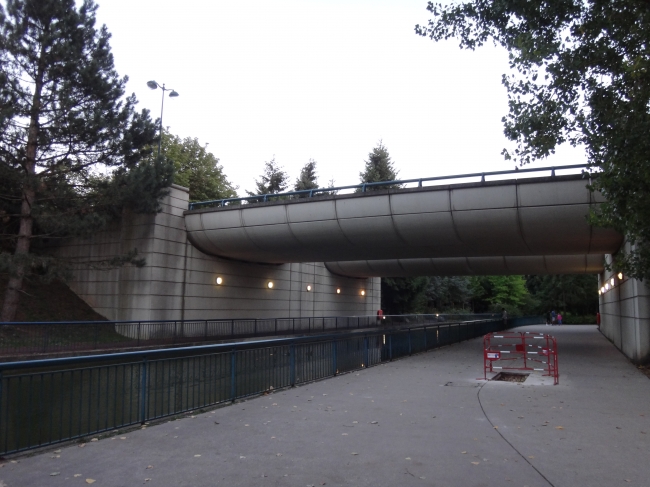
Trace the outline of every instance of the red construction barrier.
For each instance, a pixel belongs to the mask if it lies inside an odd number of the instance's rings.
[[[509,370],[528,370],[545,372],[542,376],[554,377],[554,385],[559,384],[559,375],[556,338],[542,333],[520,332],[495,332],[484,335],[484,380],[487,380],[487,373],[496,371]]]

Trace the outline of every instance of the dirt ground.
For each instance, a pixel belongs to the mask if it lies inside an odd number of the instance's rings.
[[[48,284],[33,282],[25,282],[21,296],[16,321],[34,322],[39,321],[105,321],[106,318],[97,313],[61,281],[54,281]],[[0,300],[4,300],[4,296],[8,279],[7,276],[0,275]]]

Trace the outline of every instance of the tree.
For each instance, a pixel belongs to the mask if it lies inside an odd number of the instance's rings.
[[[531,294],[538,300],[539,304],[536,311],[546,313],[553,309],[560,310],[580,315],[594,315],[598,310],[598,281],[595,275],[557,275],[527,276],[526,285]]]
[[[0,271],[10,275],[0,320],[13,321],[24,279],[38,274],[45,280],[66,273],[66,264],[43,251],[43,239],[54,240],[93,233],[121,215],[123,208],[144,212],[155,212],[173,175],[173,166],[162,159],[143,163],[156,139],[155,126],[146,110],[135,113],[135,96],[123,98],[126,78],[120,78],[115,70],[109,44],[110,35],[105,26],[95,29],[96,5],[90,0],[85,0],[77,10],[74,0],[7,0],[5,12],[0,5],[0,63],[2,68],[0,92],[0,209],[2,216]],[[111,261],[116,265],[129,262],[141,265],[135,251]]]
[[[274,158],[269,161],[265,162],[264,171],[259,180],[256,180],[256,192],[247,191],[249,196],[253,196],[267,194],[280,193],[287,190],[288,184],[288,175],[282,169],[275,160]]]
[[[369,153],[368,158],[365,162],[365,169],[360,174],[361,183],[368,183],[384,181],[392,181],[397,180],[398,171],[394,169],[393,163],[387,150],[382,141],[380,140],[377,146]],[[365,190],[396,188],[400,188],[402,185],[390,185],[378,187],[370,187]]]
[[[315,189],[319,187],[317,182],[316,169],[316,161],[310,159],[308,163],[302,168],[300,175],[296,181],[294,186],[294,190],[297,191]]]
[[[514,154],[504,150],[506,159],[513,157],[521,164],[549,156],[559,144],[585,145],[590,166],[600,169],[600,174],[594,181],[592,189],[601,191],[607,200],[591,218],[593,223],[618,229],[635,245],[629,253],[620,252],[613,266],[631,277],[642,279],[650,277],[650,112],[650,11],[646,0],[563,0],[535,1],[503,0],[497,1],[473,0],[465,3],[435,4],[430,1],[427,8],[435,17],[425,26],[416,25],[416,33],[437,41],[454,37],[459,39],[461,48],[475,49],[490,40],[505,47],[510,53],[510,66],[515,72],[503,77],[509,100],[509,113],[503,118],[506,137],[518,143]]]
[[[219,164],[219,159],[207,150],[207,143],[204,147],[199,143],[198,139],[189,137],[183,139],[166,131],[163,132],[162,144],[162,153],[174,163],[175,170],[174,179],[175,183],[189,188],[189,201],[204,201],[238,197],[236,189],[227,179],[223,171],[223,167]]]
[[[428,284],[428,278],[424,276],[410,278],[381,278],[381,305],[386,314],[407,314],[423,312],[425,310],[426,302],[425,292]]]
[[[430,310],[445,311],[451,309],[465,308],[469,303],[472,296],[470,286],[470,277],[466,276],[432,276],[428,278],[428,283],[425,293],[427,301],[427,306]]]
[[[522,307],[527,307],[529,296],[524,276],[512,275],[505,276],[473,276],[470,280],[470,285],[472,292],[475,311],[496,311],[504,307],[513,312],[519,312]]]

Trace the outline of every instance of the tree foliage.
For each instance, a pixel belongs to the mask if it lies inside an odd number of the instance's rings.
[[[298,177],[294,186],[294,190],[297,191],[315,189],[319,187],[318,185],[316,171],[316,161],[310,159],[309,161],[301,170],[300,176]]]
[[[499,310],[503,307],[512,312],[519,311],[528,304],[529,294],[524,276],[516,275],[509,275],[505,276],[473,276],[470,281],[470,285],[472,293],[474,308],[475,312],[494,311]]]
[[[598,296],[597,292],[598,284],[597,276],[593,275],[545,275],[541,276],[528,276],[526,283],[528,289],[535,297],[538,302],[536,312],[546,313],[553,309],[566,311],[580,315],[594,315],[598,310]]]
[[[163,155],[173,162],[175,170],[174,179],[175,183],[189,188],[189,201],[205,201],[237,197],[237,188],[230,183],[223,171],[223,167],[219,163],[219,159],[209,152],[206,145],[201,145],[197,138],[186,137],[182,139],[178,136],[171,134],[167,130],[163,132],[161,146]]]
[[[426,304],[426,298],[425,293],[428,283],[428,278],[424,276],[419,277],[397,278],[381,278],[381,305],[386,314],[407,314],[424,312]]]
[[[559,0],[522,2],[518,0],[474,0],[463,3],[440,4],[430,2],[427,8],[433,15],[427,26],[416,25],[416,33],[437,41],[452,38],[459,39],[461,48],[474,49],[491,40],[509,50],[511,73],[502,77],[509,99],[509,113],[503,118],[506,137],[518,143],[513,155],[504,150],[506,158],[513,157],[522,164],[551,155],[559,144],[585,145],[590,166],[600,168],[601,175],[593,181],[593,189],[601,191],[607,200],[592,217],[593,223],[618,229],[635,245],[628,254],[621,252],[613,265],[628,275],[640,279],[650,277],[650,78],[650,11],[647,0]]]
[[[270,161],[265,162],[264,171],[258,180],[256,180],[256,187],[254,192],[248,191],[247,192],[249,196],[253,196],[267,194],[280,193],[286,191],[288,187],[288,182],[289,178],[287,174],[276,161],[274,156]]]
[[[451,309],[467,309],[470,303],[472,296],[472,290],[470,284],[471,277],[466,276],[429,276],[425,294],[427,302],[427,308],[432,311],[445,311]]]
[[[1,241],[0,271],[10,275],[4,302],[1,321],[13,320],[24,277],[36,275],[51,278],[65,273],[66,264],[43,252],[43,239],[54,240],[93,233],[120,216],[124,208],[144,212],[157,212],[159,199],[173,177],[173,167],[161,159],[143,163],[156,139],[155,126],[146,110],[135,113],[135,96],[123,97],[126,78],[120,78],[115,70],[109,44],[110,35],[105,27],[95,28],[96,5],[90,0],[84,0],[77,9],[74,0],[7,0],[5,12],[0,5],[0,190]],[[142,264],[131,251],[115,264],[127,262]]]
[[[398,171],[395,170],[393,162],[386,147],[381,140],[376,147],[368,154],[368,158],[365,162],[365,166],[364,171],[360,173],[360,177],[361,183],[368,183],[386,181],[393,181],[397,179]],[[396,188],[402,187],[400,185],[389,185],[376,188],[370,187],[365,190]]]

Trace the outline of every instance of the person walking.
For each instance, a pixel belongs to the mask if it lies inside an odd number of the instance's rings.
[[[505,308],[502,308],[502,317],[504,326],[507,326],[507,318],[508,320],[507,312]]]
[[[551,313],[551,325],[555,325],[556,323],[556,314],[555,310],[552,310]]]
[[[562,313],[558,312],[557,317],[557,323],[558,325],[562,325],[562,319],[563,319],[561,314]]]

